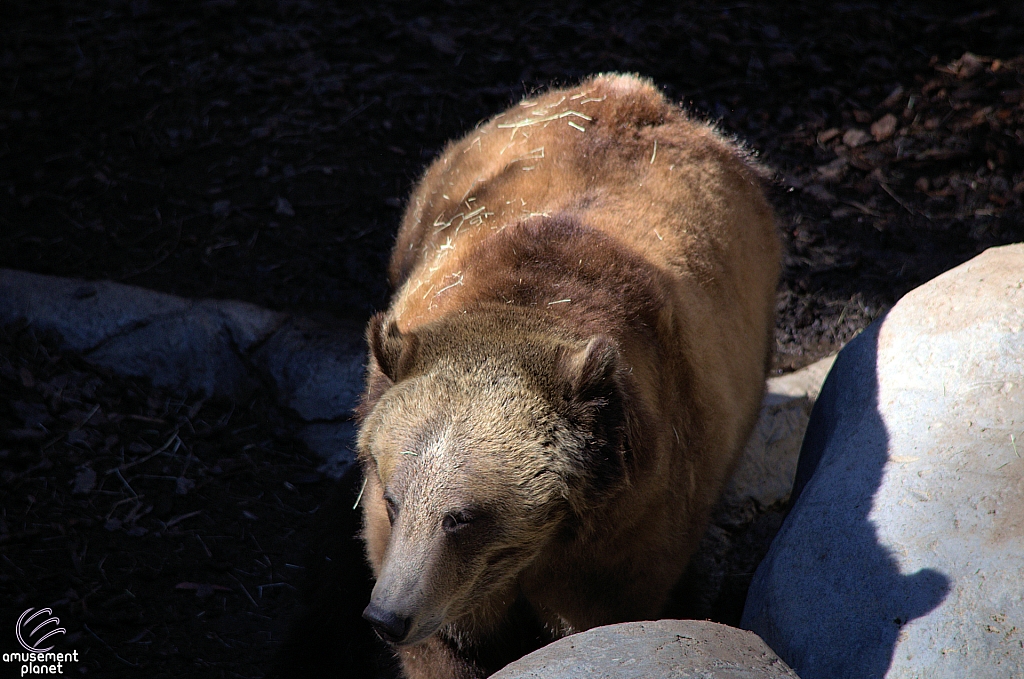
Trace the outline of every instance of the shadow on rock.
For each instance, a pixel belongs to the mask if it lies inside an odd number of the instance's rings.
[[[940,605],[951,588],[949,577],[929,567],[904,575],[890,550],[882,544],[870,515],[889,457],[889,435],[878,409],[877,344],[881,319],[842,350],[815,404],[803,445],[793,494],[795,505],[752,581],[742,626],[758,633],[804,679],[866,679],[885,676],[890,667],[901,628]]]

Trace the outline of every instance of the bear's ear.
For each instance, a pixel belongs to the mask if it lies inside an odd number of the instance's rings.
[[[604,335],[596,335],[590,339],[585,347],[578,351],[564,353],[559,359],[558,373],[568,389],[568,396],[574,401],[587,401],[608,396],[615,391],[614,377],[618,362],[618,351],[611,339]]]
[[[411,333],[401,333],[396,322],[385,313],[379,312],[371,318],[367,331],[367,339],[372,360],[371,371],[374,364],[391,383],[397,382],[408,367],[415,355],[419,339]]]

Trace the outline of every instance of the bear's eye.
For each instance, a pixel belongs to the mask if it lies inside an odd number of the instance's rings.
[[[447,514],[444,518],[442,524],[445,531],[449,533],[454,533],[464,528],[474,521],[475,517],[468,512],[462,511]]]
[[[398,510],[397,506],[393,498],[389,495],[385,495],[384,499],[390,524],[393,526]]]

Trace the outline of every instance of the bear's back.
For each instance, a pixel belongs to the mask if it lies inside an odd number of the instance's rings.
[[[576,258],[581,266],[642,260],[658,279],[661,338],[689,356],[696,389],[708,392],[709,404],[727,404],[734,411],[707,413],[722,420],[728,448],[735,448],[748,430],[749,414],[735,427],[736,413],[755,413],[760,401],[773,322],[775,289],[779,268],[779,247],[772,211],[761,190],[764,173],[740,146],[670,103],[650,81],[627,75],[598,75],[573,88],[551,91],[510,108],[451,144],[429,168],[410,199],[391,261],[391,281],[398,291],[391,310],[403,332],[466,308],[482,294],[471,282],[486,279],[489,286],[504,272],[495,270],[495,258],[486,254],[497,250],[523,258],[522,240],[539,233],[580,243],[562,259]],[[580,240],[577,226],[604,233],[624,256],[595,241],[592,248]],[[653,380],[667,368],[650,357],[633,356],[636,369]],[[620,294],[619,306],[636,306],[636,289],[633,298]],[[514,296],[490,290],[486,294],[511,302]],[[569,293],[547,304],[574,298]],[[568,301],[561,313],[574,313]],[[625,290],[612,276],[610,284]]]
[[[744,304],[732,291],[756,289],[777,276],[778,245],[770,209],[760,189],[761,172],[738,145],[729,142],[709,125],[693,120],[667,101],[652,83],[633,76],[605,75],[592,78],[573,89],[553,91],[523,102],[450,144],[417,185],[402,223],[391,262],[391,282],[398,291],[398,310],[424,321],[434,316],[429,311],[441,295],[459,286],[460,273],[473,265],[475,249],[486,239],[511,227],[547,217],[567,215],[583,225],[605,232],[647,260],[709,295],[708,304]],[[743,311],[757,317],[764,301],[758,298]]]

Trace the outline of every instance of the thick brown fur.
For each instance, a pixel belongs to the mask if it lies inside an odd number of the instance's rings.
[[[394,249],[390,274],[397,292],[389,310],[370,321],[370,359],[358,447],[366,479],[362,501],[367,554],[378,579],[368,613],[406,621],[406,635],[396,647],[409,679],[480,677],[553,637],[603,624],[658,617],[694,550],[756,417],[763,392],[780,256],[773,215],[761,189],[762,172],[736,144],[671,104],[646,79],[611,74],[525,100],[449,146],[415,188]]]

